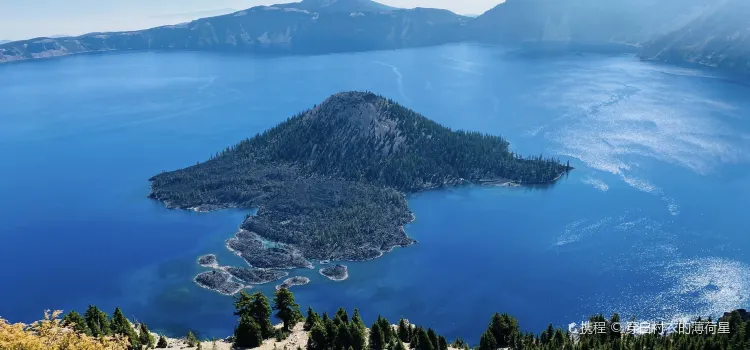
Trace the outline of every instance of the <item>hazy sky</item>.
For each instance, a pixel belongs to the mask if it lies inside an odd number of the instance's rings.
[[[253,6],[287,2],[295,2],[288,0],[65,0],[0,0],[0,40],[5,39],[17,40],[43,36],[66,35],[77,35],[95,31],[109,31],[141,29],[166,24],[174,24],[202,17],[224,14]],[[388,5],[407,8],[424,7],[445,8],[461,14],[480,14],[504,0],[381,0],[380,2]]]

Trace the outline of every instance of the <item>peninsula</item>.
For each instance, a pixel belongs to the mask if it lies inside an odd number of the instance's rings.
[[[163,173],[152,177],[150,198],[161,201],[169,208],[212,210],[224,208],[258,208],[257,214],[247,216],[236,235],[227,242],[227,247],[253,267],[269,269],[313,268],[311,261],[360,261],[376,258],[396,247],[408,246],[416,241],[407,236],[403,227],[414,219],[406,200],[406,194],[437,188],[490,181],[502,181],[525,185],[552,183],[571,168],[557,160],[540,156],[522,157],[510,151],[508,142],[501,137],[474,132],[454,131],[388,99],[369,92],[343,92],[330,97],[320,104],[289,119],[275,127],[226,149],[204,162],[179,170]]]

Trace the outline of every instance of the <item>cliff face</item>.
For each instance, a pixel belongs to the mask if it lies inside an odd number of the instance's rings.
[[[639,56],[644,59],[655,60],[676,63],[685,62],[717,67],[730,71],[746,74],[750,73],[750,2],[743,0],[722,0],[707,8],[696,18],[681,28],[651,41],[647,42]]]
[[[54,38],[40,38],[9,43],[0,46],[0,62],[6,62],[83,53],[130,50],[198,50],[239,51],[259,53],[320,53],[388,49],[439,44],[458,31],[468,18],[444,10],[428,9],[391,9],[370,1],[354,0],[325,1],[320,0],[308,1],[302,3],[279,6],[257,7],[221,16],[200,19],[184,24],[127,32],[93,33],[76,37]]]

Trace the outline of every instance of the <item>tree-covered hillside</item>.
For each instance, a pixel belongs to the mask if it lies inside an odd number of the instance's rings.
[[[351,315],[342,307],[330,316],[325,312],[321,315],[309,307],[303,315],[293,293],[287,289],[277,289],[271,300],[261,292],[250,294],[243,290],[234,300],[236,322],[233,335],[225,340],[207,342],[191,330],[181,342],[151,333],[146,323],[130,323],[118,307],[111,316],[92,305],[83,315],[75,311],[68,312],[62,319],[58,319],[59,312],[34,325],[10,324],[0,317],[0,349],[39,350],[45,349],[90,350],[138,350],[158,348],[183,349],[263,349],[294,349],[321,350],[472,350],[733,350],[750,350],[750,313],[741,309],[726,313],[716,320],[698,318],[675,324],[665,323],[654,327],[649,323],[622,320],[618,314],[614,314],[608,319],[601,315],[591,316],[586,326],[565,330],[550,325],[540,333],[524,332],[514,317],[508,314],[494,313],[488,323],[486,330],[468,341],[458,338],[450,341],[436,330],[418,325],[402,318],[397,322],[392,322],[381,316],[367,315],[374,320],[369,328],[356,308]]]
[[[521,157],[509,151],[507,142],[500,137],[473,132],[455,131],[438,124],[388,99],[366,92],[346,92],[332,96],[318,106],[297,115],[275,127],[218,153],[212,159],[181,170],[160,174],[152,178],[151,198],[163,201],[170,207],[208,210],[227,207],[260,208],[257,215],[249,216],[241,227],[248,232],[239,234],[229,246],[251,264],[260,267],[279,267],[308,266],[299,256],[309,259],[367,259],[376,257],[393,247],[411,244],[402,227],[412,219],[403,193],[480,181],[511,181],[523,184],[544,184],[552,182],[570,168],[556,160],[540,157]],[[262,243],[263,239],[285,244],[270,249]]]

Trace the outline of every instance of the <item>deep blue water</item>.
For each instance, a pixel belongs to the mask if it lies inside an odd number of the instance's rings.
[[[650,319],[713,314],[750,305],[750,262],[747,217],[750,195],[750,86],[720,77],[713,72],[641,63],[631,56],[575,55],[533,58],[490,47],[457,45],[412,50],[305,57],[258,58],[210,53],[140,53],[74,57],[0,66],[0,316],[17,322],[39,319],[44,309],[83,309],[92,302],[109,311],[119,304],[129,317],[148,322],[154,329],[182,336],[189,327],[206,336],[228,336],[235,323],[230,298],[195,286],[191,279],[200,270],[195,261],[199,254],[217,253],[222,264],[243,263],[223,248],[247,212],[228,211],[205,214],[168,210],[147,198],[149,176],[202,161],[216,151],[269,127],[341,90],[365,89],[384,94],[450,127],[504,135],[520,153],[554,155],[571,162],[577,169],[551,188],[470,187],[421,193],[408,199],[418,219],[406,228],[421,244],[397,250],[375,261],[350,264],[350,278],[343,282],[331,282],[310,269],[298,273],[312,278],[312,284],[293,288],[300,305],[322,311],[359,307],[368,323],[379,313],[394,320],[402,316],[452,337],[461,335],[474,343],[495,310],[517,316],[523,329],[539,331],[550,322],[563,326],[594,313],[618,311],[626,318]],[[259,289],[270,293],[273,284]]]

